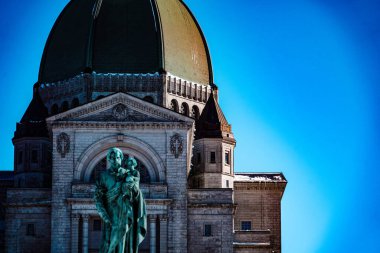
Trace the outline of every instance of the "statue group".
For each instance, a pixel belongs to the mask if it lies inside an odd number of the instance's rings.
[[[136,160],[130,156],[126,161],[126,168],[122,167],[124,156],[121,150],[117,148],[112,148],[108,151],[107,160],[109,164],[109,168],[105,171],[100,173],[96,181],[96,186],[95,197],[96,207],[100,216],[104,223],[100,253],[137,253],[139,246],[145,237],[147,229],[147,224],[145,202],[143,195],[139,187],[140,176],[138,171],[135,168],[137,164]]]

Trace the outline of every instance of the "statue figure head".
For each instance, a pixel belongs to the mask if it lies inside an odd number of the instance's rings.
[[[116,148],[110,148],[107,155],[107,160],[110,164],[110,168],[113,169],[117,169],[121,167],[124,157],[123,153],[120,149]]]
[[[137,165],[137,161],[132,157],[128,157],[127,162],[126,160],[126,165],[128,169],[134,169]]]

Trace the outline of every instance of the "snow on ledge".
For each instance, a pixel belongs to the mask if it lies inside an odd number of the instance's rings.
[[[235,174],[234,181],[245,182],[286,182],[285,178],[280,174]]]

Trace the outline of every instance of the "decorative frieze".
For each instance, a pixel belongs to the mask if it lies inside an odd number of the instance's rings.
[[[86,129],[109,129],[116,130],[114,129],[131,130],[140,130],[151,129],[149,130],[158,129],[190,129],[193,125],[192,123],[178,122],[77,122],[69,121],[67,122],[55,122],[51,125],[53,129],[69,128]]]

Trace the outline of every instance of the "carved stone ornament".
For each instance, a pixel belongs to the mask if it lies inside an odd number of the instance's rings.
[[[57,136],[57,152],[62,156],[60,157],[65,158],[66,154],[70,151],[70,140],[69,136],[65,133],[62,133]]]
[[[115,119],[121,121],[121,120],[125,120],[128,116],[128,111],[126,106],[122,104],[117,104],[119,105],[114,106],[112,110],[112,114]]]
[[[177,158],[183,153],[183,141],[182,137],[178,134],[174,134],[171,138],[170,143],[170,149],[172,154]]]

